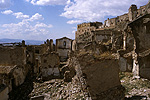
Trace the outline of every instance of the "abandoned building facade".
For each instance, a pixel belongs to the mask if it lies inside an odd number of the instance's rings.
[[[66,37],[62,37],[64,38],[56,39],[56,51],[58,54],[60,58],[60,61],[66,61],[68,57],[69,52],[71,52],[72,48],[72,42],[73,40]]]

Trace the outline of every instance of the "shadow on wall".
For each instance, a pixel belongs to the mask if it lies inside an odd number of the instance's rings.
[[[32,92],[33,88],[33,82],[35,78],[31,77],[31,74],[28,74],[27,78],[26,78],[24,83],[21,85],[17,87],[14,87],[16,88],[12,90],[9,94],[9,100],[27,100],[31,99],[27,96]]]

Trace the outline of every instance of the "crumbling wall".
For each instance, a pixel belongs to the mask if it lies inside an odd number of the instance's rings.
[[[107,59],[108,58],[94,60],[92,57],[92,55],[88,56],[85,56],[78,58],[83,75],[87,78],[85,78],[88,88],[89,86],[89,91],[92,98],[92,99],[97,100],[107,98],[114,99],[118,100],[116,99],[120,98],[120,100],[123,96],[123,94],[117,94],[117,91],[119,92],[121,90],[117,90],[117,89],[121,87],[119,76],[119,67],[118,62],[117,60],[113,58]],[[110,96],[112,95],[116,95],[116,97],[114,98]],[[107,95],[102,95],[102,93],[107,93]],[[111,90],[112,88],[112,91],[108,91]],[[108,94],[110,93],[111,95]],[[116,90],[114,89],[116,88]],[[115,90],[116,92],[114,92]],[[121,92],[123,93],[123,91]]]
[[[24,81],[26,77],[27,73],[26,74],[24,70],[26,69],[20,68],[19,66],[17,67],[16,67],[12,74],[13,78],[14,78],[14,82],[15,86],[17,86],[21,85]]]
[[[34,51],[33,51],[36,55],[45,53],[47,49],[46,46],[47,45],[42,44],[44,45],[37,45],[32,47],[34,47]]]
[[[24,81],[26,77],[28,70],[29,69],[22,67],[24,66],[20,66],[14,65],[16,66],[0,66],[0,84],[4,84],[4,85],[8,86],[9,92],[13,89],[14,89],[14,87],[21,85]]]
[[[143,77],[147,78],[148,72],[144,71],[147,70],[144,66],[147,65],[145,66],[149,66],[149,63],[147,63],[147,57],[145,56],[149,55],[148,52],[149,54],[150,42],[149,44],[150,39],[149,41],[150,35],[150,28],[149,30],[150,24],[150,15],[148,14],[146,14],[140,17],[128,24],[129,27],[127,28],[132,31],[131,33],[134,39],[134,43],[133,45],[134,49],[132,54],[133,60],[133,73],[134,77],[135,75],[139,77],[139,73],[141,73],[141,75],[143,74],[142,78]],[[141,55],[141,59],[140,57]],[[146,73],[144,74],[142,73]]]
[[[34,64],[35,62],[35,55],[34,57],[35,52],[33,51],[35,51],[33,46],[27,46],[27,52],[26,50],[27,58],[27,63],[30,64]]]
[[[72,43],[71,44],[72,40],[71,39],[64,37],[65,38],[58,39],[56,40],[57,44],[56,42],[57,46],[57,50],[58,49],[64,48],[71,49]]]
[[[13,47],[15,48],[11,47],[1,47],[0,50],[0,65],[10,66],[13,65],[25,65],[26,63],[26,49],[22,47]]]
[[[4,86],[1,86],[0,84],[0,99],[3,100],[8,100],[9,96],[8,97],[9,90],[8,92],[8,87]]]
[[[77,77],[79,77],[79,80],[83,83],[82,87],[83,91],[88,89],[90,95],[92,99],[93,100],[120,100],[124,98],[124,89],[121,85],[119,77],[119,69],[118,60],[114,58],[118,58],[117,57],[111,56],[108,56],[112,54],[108,54],[105,58],[105,54],[100,55],[102,56],[95,55],[88,53],[82,53],[82,54],[78,52],[77,55],[72,57],[69,63],[72,63],[72,66],[75,68]]]
[[[130,24],[128,25],[131,27],[133,36],[136,42],[136,49],[139,51],[137,52],[141,52],[150,48],[149,37],[150,39],[150,31],[149,26],[150,28],[150,21],[149,23],[150,19],[150,15],[144,15],[144,16],[140,18],[135,21],[134,21]]]
[[[5,76],[5,78],[3,77],[1,77],[2,81],[4,79],[4,80],[9,87],[10,92],[11,90],[11,86],[13,83],[16,87],[17,86],[21,85],[24,81],[29,70],[30,70],[30,66],[26,65],[26,48],[22,47],[4,47],[0,48],[0,64],[1,68],[5,69],[9,69],[5,71],[7,72],[2,72],[2,74],[1,72],[2,76]],[[14,83],[11,82],[11,79],[14,79]],[[4,73],[5,75],[3,75]]]
[[[52,77],[50,76],[59,76],[60,75],[59,68],[60,63],[58,54],[54,53],[49,53],[41,55],[41,63],[40,67],[41,65],[40,69],[41,69],[42,76],[44,79],[48,79]]]
[[[110,18],[112,19],[107,18],[109,19],[105,20],[103,27],[112,27],[117,25],[118,18]]]
[[[135,5],[131,5],[129,9],[129,14],[128,12],[129,20],[130,21],[131,21],[136,18],[137,14],[137,6]]]
[[[78,50],[77,49],[77,44],[75,40],[73,40],[72,45],[72,51]]]
[[[98,30],[92,33],[94,33],[94,40],[97,42],[108,43],[106,42],[111,41],[112,34],[112,30]]]
[[[59,55],[60,59],[61,62],[62,60],[62,62],[67,60],[68,56],[68,54],[72,49],[72,39],[66,38],[68,37],[64,37],[60,39],[56,39],[56,51]]]
[[[66,61],[66,60],[68,57],[68,55],[71,50],[67,49],[57,49],[58,55],[59,53],[60,61]]]
[[[125,72],[130,71],[131,73],[133,66],[132,68],[133,61],[132,63],[132,58],[130,57],[126,58],[122,57],[119,57],[119,61],[120,71]]]
[[[118,22],[127,21],[129,20],[129,18],[128,14],[123,14],[125,15],[118,16]]]
[[[139,73],[141,77],[143,77],[149,79],[150,79],[150,52],[147,53],[149,54],[143,57],[140,57],[139,60],[140,69],[140,73]]]

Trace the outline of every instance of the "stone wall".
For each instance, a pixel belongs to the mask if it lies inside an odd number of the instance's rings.
[[[60,63],[58,54],[52,53],[49,53],[41,55],[41,63],[40,68],[42,75],[43,79],[49,79],[53,77],[51,76],[59,76],[60,75],[59,68]]]
[[[109,41],[113,41],[111,40],[112,38],[112,34],[113,36],[112,31],[113,30],[98,30],[93,32],[94,36],[93,34],[94,39],[92,40],[95,40],[97,42],[107,43]]]
[[[77,77],[79,77],[79,81],[80,79],[81,83],[83,83],[82,87],[83,91],[87,91],[88,88],[88,90],[90,95],[92,99],[93,100],[120,100],[124,98],[124,89],[121,85],[119,77],[119,69],[118,60],[113,56],[106,56],[105,58],[105,54],[100,55],[102,56],[98,56],[88,53],[83,53],[78,52],[77,55],[71,54],[72,56],[69,63],[72,65],[68,67],[75,68]],[[110,55],[109,53],[108,55]]]
[[[36,56],[37,53],[37,55],[40,54],[42,54],[46,52],[47,48],[46,45],[42,44],[44,45],[39,45],[33,46],[35,48],[33,49]]]
[[[24,81],[26,77],[27,74],[24,68],[20,68],[18,65],[13,72],[12,77],[13,75],[14,81],[15,86],[17,86],[21,85]]]
[[[133,67],[132,66],[133,62],[131,57],[126,58],[122,57],[119,57],[119,61],[120,71],[125,72],[130,71],[131,72]]]
[[[33,46],[27,46],[27,52],[26,50],[27,56],[27,63],[30,64],[34,64],[35,62],[35,58],[34,53],[35,55],[34,48]]]
[[[57,48],[58,49],[64,48],[69,49],[71,49],[72,41],[71,39],[67,38],[63,37],[65,38],[58,39],[56,40]]]
[[[149,23],[150,17],[150,15],[148,14],[146,15],[145,15],[142,17],[134,21],[130,24],[128,25],[131,27],[133,36],[134,37],[136,42],[137,48],[139,51],[139,52],[143,52],[141,51],[146,50],[150,48],[149,37],[150,39],[150,31],[149,26],[150,28],[150,21]]]
[[[0,50],[0,65],[4,65],[8,66],[15,65],[25,65],[26,63],[26,49],[23,47],[1,47]]]
[[[60,39],[57,39],[56,42],[56,51],[58,54],[60,58],[60,61],[66,61],[68,59],[68,55],[69,53],[72,49],[72,39],[66,38],[68,37],[64,37]]]
[[[8,87],[5,86],[3,87],[0,86],[0,99],[3,100],[8,100],[9,96],[8,97],[9,90],[8,92]]]
[[[139,73],[141,77],[143,77],[147,79],[150,79],[150,54],[143,57],[140,57],[139,60],[140,69],[140,73]],[[149,51],[149,53],[150,53],[150,52]]]
[[[0,57],[1,55],[0,62],[0,67],[2,71],[0,75],[5,77],[1,77],[1,81],[2,79],[6,85],[9,86],[9,91],[13,90],[12,89],[12,84],[14,84],[14,86],[18,86],[22,84],[24,81],[29,70],[30,70],[30,66],[27,65],[26,62],[27,61],[26,56],[26,48],[24,47],[4,47],[0,48]],[[12,83],[12,79],[14,80]]]
[[[126,40],[127,44],[126,51],[132,52],[133,66],[133,67],[132,71],[134,76],[138,76],[139,78],[139,72],[142,77],[149,78],[147,77],[148,75],[149,69],[145,68],[150,65],[147,60],[148,58],[150,45],[149,40],[150,42],[150,28],[149,30],[150,24],[150,15],[148,14],[146,14],[140,17],[128,24],[128,26],[126,30],[124,31],[127,31],[127,42]]]
[[[77,42],[83,42],[87,41],[89,38],[88,37],[92,35],[91,32],[91,31],[95,31],[97,29],[102,26],[102,22],[90,22],[88,23],[84,23],[80,24],[77,26],[77,30],[75,36]],[[86,39],[87,37],[88,39]]]
[[[28,72],[28,69],[23,67],[24,66],[0,66],[0,71],[1,69],[0,74],[0,85],[3,84],[7,86],[8,86],[9,93],[13,88],[14,90],[14,87],[16,87],[22,84],[24,81]]]

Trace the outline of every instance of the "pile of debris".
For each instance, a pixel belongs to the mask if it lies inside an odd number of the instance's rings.
[[[85,94],[89,94],[82,91],[81,82],[80,84],[77,77],[74,77],[72,80],[72,82],[64,82],[64,80],[62,79],[55,79],[48,81],[43,82],[45,83],[38,83],[34,82],[34,88],[31,94],[30,93],[30,97],[33,97],[31,98],[36,97],[42,95],[44,96],[44,100],[65,100],[63,99],[68,100],[79,100],[79,99],[83,100],[81,99],[85,100],[83,99],[87,100],[85,99],[91,100],[90,97],[86,96],[85,98]]]
[[[142,78],[138,79],[134,79],[133,76],[134,75],[130,72],[121,72],[120,74],[121,84],[125,87],[126,91],[125,94],[126,100],[150,100],[150,81],[146,79]]]

